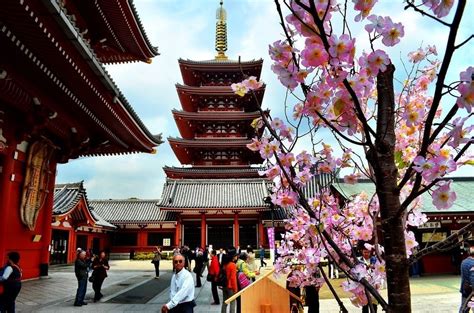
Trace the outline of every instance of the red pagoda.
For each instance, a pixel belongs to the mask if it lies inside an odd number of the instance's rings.
[[[152,153],[157,145],[161,143],[161,137],[152,135],[146,128],[106,71],[102,64],[135,61],[150,62],[151,58],[158,54],[147,38],[131,0],[91,1],[63,0],[3,0],[0,9],[0,215],[0,259],[4,260],[9,251],[20,251],[24,279],[47,275],[51,244],[51,223],[56,221],[53,217],[53,202],[56,168],[57,164],[79,157],[145,152]],[[85,214],[83,219],[74,227],[84,227],[97,224],[97,220],[91,214]]]
[[[174,245],[188,245],[192,248],[209,244],[215,248],[231,246],[254,246],[265,243],[265,234],[262,221],[263,213],[269,209],[264,199],[268,194],[269,182],[258,175],[262,161],[258,152],[252,152],[246,147],[257,134],[251,125],[252,121],[260,116],[258,109],[264,94],[264,87],[256,91],[256,98],[251,95],[243,97],[234,94],[230,85],[242,81],[248,76],[254,76],[260,79],[263,59],[242,62],[229,60],[225,53],[227,49],[226,22],[226,13],[222,5],[217,9],[216,40],[217,55],[214,60],[196,61],[179,59],[179,64],[184,84],[177,84],[176,86],[182,110],[173,110],[173,115],[182,138],[167,138],[182,167],[164,167],[167,178],[159,205],[160,210],[177,212],[177,221]]]

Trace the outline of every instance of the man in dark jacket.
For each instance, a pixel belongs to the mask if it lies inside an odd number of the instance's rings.
[[[75,274],[78,281],[78,287],[74,304],[74,306],[78,306],[87,305],[87,304],[84,300],[87,288],[88,270],[88,266],[86,260],[86,251],[80,251],[76,259],[75,264]]]

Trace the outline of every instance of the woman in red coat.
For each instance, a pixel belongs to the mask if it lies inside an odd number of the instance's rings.
[[[211,305],[219,305],[220,303],[217,288],[217,282],[216,282],[219,276],[220,269],[220,265],[216,254],[216,250],[212,250],[211,253],[211,261],[209,269],[209,273],[212,277],[211,284],[211,288],[214,301]]]

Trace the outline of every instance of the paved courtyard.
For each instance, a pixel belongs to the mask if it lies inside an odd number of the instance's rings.
[[[124,261],[111,261],[111,269],[103,287],[104,298],[99,302],[93,303],[91,299],[94,293],[89,283],[86,299],[89,305],[78,308],[72,306],[77,285],[73,272],[72,266],[55,267],[51,269],[49,278],[24,282],[23,287],[17,301],[17,312],[81,312],[85,311],[102,312],[160,312],[161,306],[168,301],[169,283],[171,275],[171,261],[162,261],[163,272],[158,280],[154,279],[153,265],[146,261]],[[413,312],[456,312],[460,297],[458,292],[459,276],[438,276],[412,279],[411,283],[413,296],[412,301]],[[212,297],[209,283],[203,279],[203,287],[197,288],[195,293],[197,305],[195,313],[207,313],[220,312],[220,306],[210,305]],[[320,304],[322,313],[339,312],[336,302],[331,299],[321,299]],[[346,297],[343,301],[351,313],[362,311],[352,306]]]

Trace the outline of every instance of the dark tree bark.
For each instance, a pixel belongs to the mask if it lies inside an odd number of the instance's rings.
[[[380,208],[383,242],[385,249],[385,253],[388,294],[388,312],[394,312],[407,313],[411,312],[409,276],[406,252],[403,217],[399,212],[401,205],[397,188],[397,180],[398,172],[395,162],[394,152],[395,138],[395,107],[393,81],[393,76],[395,69],[394,65],[389,65],[386,71],[377,75],[378,106],[377,117],[377,136],[375,140],[375,148],[368,151],[367,158],[374,171]]]

